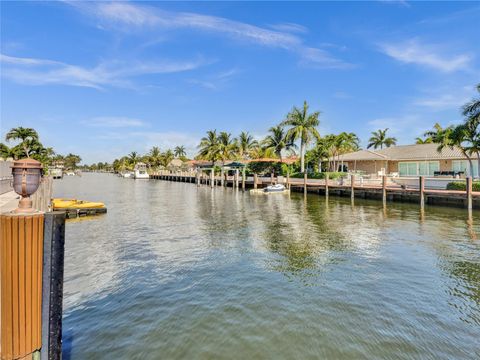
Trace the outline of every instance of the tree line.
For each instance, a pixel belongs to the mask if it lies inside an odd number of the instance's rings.
[[[360,140],[354,132],[345,132],[321,136],[318,129],[320,122],[320,111],[309,112],[309,107],[306,100],[301,107],[294,107],[279,124],[270,128],[265,138],[258,140],[248,132],[244,131],[235,137],[230,133],[224,131],[210,130],[201,138],[195,159],[223,163],[236,160],[275,159],[282,160],[286,156],[298,156],[299,160],[295,170],[304,173],[307,167],[319,171],[338,171],[342,154],[360,150]],[[462,107],[461,112],[463,120],[460,124],[448,126],[444,128],[437,123],[421,137],[416,138],[416,144],[433,143],[438,144],[438,151],[447,148],[459,148],[469,163],[472,174],[473,172],[473,159],[477,156],[480,169],[480,97],[473,99]],[[75,168],[81,160],[78,155],[70,154],[63,156],[55,153],[52,148],[46,148],[38,141],[38,135],[34,129],[18,127],[9,131],[6,136],[7,141],[20,141],[17,145],[10,147],[0,143],[0,156],[17,158],[24,157],[35,158],[47,164],[57,160],[64,161],[67,168]],[[176,157],[184,162],[188,160],[185,147],[180,145],[162,152],[158,146],[152,147],[146,154],[142,155],[134,151],[115,160],[111,164],[102,162],[90,165],[83,165],[83,169],[121,171],[132,170],[138,162],[142,162],[152,169],[167,168]],[[366,148],[381,149],[396,145],[397,139],[388,135],[388,128],[372,132]],[[480,83],[475,89],[480,93]]]
[[[4,143],[0,143],[0,157],[5,159],[10,158],[16,159],[27,158],[32,158],[39,161],[47,168],[52,165],[61,163],[67,170],[75,170],[81,161],[81,157],[78,155],[70,153],[66,155],[57,154],[52,147],[44,147],[39,138],[38,132],[32,128],[16,127],[18,128],[13,128],[5,135],[5,141],[8,143],[16,142],[16,144],[9,146]]]

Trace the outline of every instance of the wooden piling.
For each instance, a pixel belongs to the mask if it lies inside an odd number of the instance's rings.
[[[213,188],[215,184],[215,178],[214,169],[212,169],[211,172],[211,177],[210,184],[211,188]]]
[[[423,210],[425,205],[425,193],[424,195],[425,187],[425,178],[424,176],[420,176],[419,179],[419,190],[420,202],[420,206],[421,210]]]
[[[467,208],[470,212],[472,209],[472,177],[470,176],[469,175],[466,179],[466,192],[467,204]]]
[[[304,173],[304,194],[308,193],[307,192],[307,184],[308,176],[306,170]]]
[[[257,189],[258,177],[256,173],[254,175],[254,183],[253,185],[254,189]]]
[[[290,179],[289,172],[287,172],[286,183],[287,190],[288,189],[290,189]]]
[[[274,183],[274,173],[271,173],[271,185],[275,184]]]
[[[329,173],[327,172],[325,176],[325,194],[327,198],[329,194]]]
[[[246,185],[246,178],[245,169],[243,169],[242,174],[242,191],[245,191]]]
[[[352,173],[350,177],[351,187],[351,197],[353,200],[355,195],[354,195],[355,179],[355,175],[353,174]]]
[[[239,186],[239,171],[237,168],[235,171],[235,188],[237,188],[238,190]]]
[[[387,195],[386,186],[387,180],[386,175],[382,175],[382,200],[384,204],[386,203]]]
[[[224,187],[224,169],[222,165],[221,171],[221,175],[220,186],[223,187]]]

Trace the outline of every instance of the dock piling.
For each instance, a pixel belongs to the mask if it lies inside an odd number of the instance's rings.
[[[307,182],[308,176],[306,170],[304,173],[304,194],[307,194]]]
[[[350,183],[351,187],[351,198],[353,199],[355,195],[354,194],[355,179],[355,175],[353,174],[351,174],[350,179],[351,185]]]
[[[382,175],[382,200],[385,205],[386,203],[387,198],[387,194],[386,187],[387,179],[386,175]]]
[[[325,178],[325,196],[328,197],[329,193],[329,174],[327,171]]]
[[[472,209],[472,177],[470,176],[469,175],[466,179],[466,190],[467,204],[467,208],[470,212]]]
[[[253,185],[254,189],[257,189],[257,186],[258,180],[256,172],[254,175],[254,183]]]
[[[420,202],[420,206],[421,210],[423,210],[425,205],[425,193],[424,195],[425,187],[425,178],[424,176],[420,176],[419,179],[419,184]]]

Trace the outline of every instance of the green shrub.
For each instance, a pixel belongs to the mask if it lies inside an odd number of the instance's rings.
[[[327,172],[323,172],[319,173],[309,173],[308,176],[309,179],[325,179]],[[336,179],[346,175],[346,173],[342,172],[328,172],[329,176],[329,179]],[[291,175],[292,178],[303,178],[305,174],[301,173],[296,173]]]
[[[447,190],[455,190],[466,191],[466,182],[451,182],[447,184]],[[476,181],[472,182],[472,190],[475,191],[480,191],[480,181]]]

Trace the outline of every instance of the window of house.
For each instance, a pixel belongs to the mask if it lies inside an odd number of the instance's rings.
[[[435,171],[439,171],[440,166],[438,161],[423,161],[419,162],[399,162],[398,166],[399,168],[399,176],[417,176],[422,175],[429,176],[433,176]]]
[[[470,165],[468,161],[469,160],[453,160],[452,163],[452,171],[460,172],[464,172],[466,175],[470,175]],[[473,176],[478,176],[478,162],[476,159],[472,161],[473,163]]]

